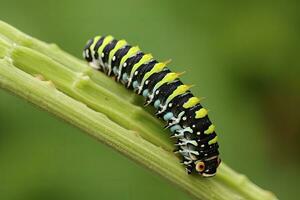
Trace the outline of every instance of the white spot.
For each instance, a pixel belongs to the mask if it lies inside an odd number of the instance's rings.
[[[113,55],[112,61],[115,61],[116,59],[115,55],[114,57]]]
[[[149,82],[149,80],[148,80],[145,82],[146,86]]]
[[[155,94],[158,95],[159,93],[159,89],[158,92],[157,90]]]
[[[207,156],[209,154],[204,154],[204,156]]]
[[[201,146],[202,148],[206,146],[204,145],[203,143]]]
[[[169,107],[172,107],[172,103],[169,103]]]
[[[187,119],[185,115],[182,119],[184,121]]]
[[[104,53],[102,51],[101,55],[102,59],[104,57]]]
[[[134,75],[136,76],[138,73],[138,71],[135,71]]]
[[[193,125],[191,126],[194,128],[197,126]]]
[[[197,135],[200,135],[202,133],[198,132],[197,131]],[[202,145],[201,146],[202,148]]]
[[[127,65],[126,61],[123,65],[123,67],[126,67]]]

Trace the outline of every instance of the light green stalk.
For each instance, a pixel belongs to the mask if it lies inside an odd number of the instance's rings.
[[[95,138],[117,150],[144,166],[157,173],[195,198],[205,200],[240,200],[244,199],[261,200],[275,200],[276,198],[273,194],[260,188],[251,182],[243,175],[238,174],[223,163],[220,167],[216,177],[206,179],[199,176],[187,175],[172,151],[172,143],[168,137],[168,131],[162,131],[162,123],[150,114],[151,110],[146,110],[140,106],[142,101],[138,96],[127,90],[113,80],[100,73],[93,70],[83,62],[59,49],[56,45],[44,43],[25,34],[5,23],[0,21],[0,87],[8,90],[58,116],[76,126]]]

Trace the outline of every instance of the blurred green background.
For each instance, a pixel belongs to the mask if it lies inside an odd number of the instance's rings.
[[[44,41],[56,43],[64,49],[77,57],[81,57],[81,51],[87,39],[97,34],[111,34],[118,38],[123,38],[132,44],[138,44],[144,51],[153,53],[160,60],[172,59],[171,70],[187,72],[183,78],[186,83],[196,84],[193,90],[197,96],[206,97],[204,105],[209,108],[211,117],[217,126],[223,161],[238,171],[244,173],[259,186],[271,190],[281,199],[299,199],[300,133],[300,73],[299,46],[300,24],[299,1],[171,1],[150,0],[112,1],[88,0],[83,1],[61,0],[44,1],[38,0],[0,0],[0,18],[27,33]],[[0,200],[23,200],[50,199],[63,200],[120,199],[190,199],[185,194],[162,179],[102,144],[87,136],[77,129],[28,103],[0,89]]]

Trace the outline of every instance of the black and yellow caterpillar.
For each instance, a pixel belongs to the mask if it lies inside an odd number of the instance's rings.
[[[216,174],[216,171],[221,161],[219,157],[217,138],[215,131],[215,127],[208,118],[207,110],[201,106],[200,99],[194,96],[190,90],[191,86],[183,84],[179,79],[180,73],[171,72],[167,67],[168,62],[159,62],[153,58],[151,54],[145,54],[136,46],[131,46],[124,40],[119,40],[115,39],[111,36],[96,36],[88,41],[83,52],[83,56],[92,67],[103,72],[109,76],[114,76],[116,80],[137,93],[144,96],[146,100],[145,105],[152,104],[156,109],[156,115],[166,121],[168,127],[172,133],[171,137],[176,139],[176,149],[173,151],[180,154],[182,158],[182,163],[185,165],[187,173],[195,172],[205,177],[210,177]]]

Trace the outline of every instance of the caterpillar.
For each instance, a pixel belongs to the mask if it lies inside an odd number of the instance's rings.
[[[89,40],[83,50],[83,57],[89,64],[93,68],[106,74],[106,75],[115,77],[115,80],[145,98],[145,105],[153,105],[156,110],[156,116],[166,121],[166,128],[170,128],[171,138],[176,139],[174,152],[178,154],[181,158],[181,162],[185,167],[187,174],[196,173],[205,177],[210,177],[215,175],[220,162],[217,139],[214,126],[208,117],[208,111],[200,105],[200,99],[194,96],[190,90],[191,86],[182,83],[179,78],[182,73],[171,72],[167,67],[168,61],[164,62],[160,62],[154,59],[151,54],[143,53],[138,46],[131,46],[124,40],[118,40],[110,36],[97,36]]]

